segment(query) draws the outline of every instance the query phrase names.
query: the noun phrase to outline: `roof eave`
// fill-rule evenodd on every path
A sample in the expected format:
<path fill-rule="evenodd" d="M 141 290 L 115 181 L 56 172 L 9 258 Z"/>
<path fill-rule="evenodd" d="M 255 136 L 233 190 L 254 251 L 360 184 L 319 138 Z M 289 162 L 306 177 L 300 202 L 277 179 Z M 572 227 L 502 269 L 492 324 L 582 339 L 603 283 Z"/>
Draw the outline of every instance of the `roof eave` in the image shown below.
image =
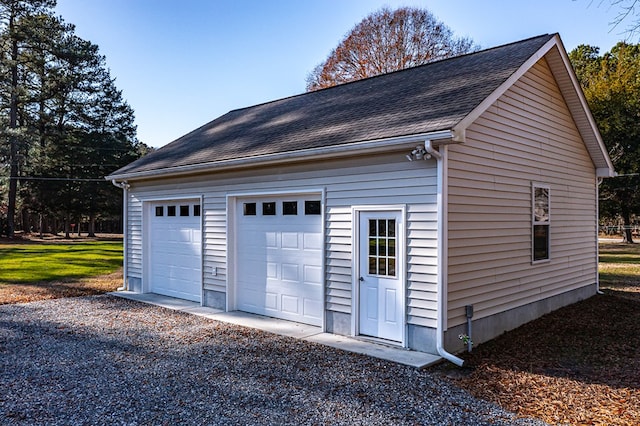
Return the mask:
<path fill-rule="evenodd" d="M 432 132 L 398 137 L 358 142 L 334 146 L 323 147 L 248 157 L 186 165 L 129 173 L 111 174 L 105 177 L 106 180 L 118 181 L 172 177 L 184 175 L 226 170 L 254 166 L 258 165 L 263 166 L 275 165 L 294 160 L 314 159 L 315 160 L 333 158 L 364 151 L 369 154 L 387 151 L 392 148 L 430 140 L 434 141 L 451 140 L 457 141 L 456 133 L 449 130 L 441 130 Z"/>

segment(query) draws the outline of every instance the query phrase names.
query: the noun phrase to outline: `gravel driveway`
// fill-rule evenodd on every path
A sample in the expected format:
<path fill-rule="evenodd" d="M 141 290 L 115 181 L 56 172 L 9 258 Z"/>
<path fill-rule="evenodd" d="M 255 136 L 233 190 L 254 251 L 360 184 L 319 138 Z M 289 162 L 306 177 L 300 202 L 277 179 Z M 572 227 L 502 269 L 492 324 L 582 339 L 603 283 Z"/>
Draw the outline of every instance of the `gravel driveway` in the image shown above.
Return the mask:
<path fill-rule="evenodd" d="M 245 425 L 359 424 L 376 425 L 465 425 L 498 424 L 539 425 L 537 421 L 519 419 L 491 404 L 477 399 L 427 372 L 302 341 L 106 295 L 0 306 L 0 424 L 71 424 L 172 425 L 176 424 Z"/>

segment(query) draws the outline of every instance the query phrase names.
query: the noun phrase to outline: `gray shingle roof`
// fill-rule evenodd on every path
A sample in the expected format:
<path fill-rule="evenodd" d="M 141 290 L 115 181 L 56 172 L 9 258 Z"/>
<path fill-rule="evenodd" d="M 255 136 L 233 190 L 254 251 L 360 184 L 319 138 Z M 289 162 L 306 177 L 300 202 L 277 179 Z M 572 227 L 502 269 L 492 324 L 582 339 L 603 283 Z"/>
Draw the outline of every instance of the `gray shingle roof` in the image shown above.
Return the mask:
<path fill-rule="evenodd" d="M 451 129 L 495 90 L 547 42 L 555 36 L 543 35 L 518 42 L 375 77 L 229 112 L 146 156 L 114 172 L 111 176 L 119 176 L 144 172 L 165 170 L 169 173 L 171 168 L 271 154 L 432 132 Z"/>

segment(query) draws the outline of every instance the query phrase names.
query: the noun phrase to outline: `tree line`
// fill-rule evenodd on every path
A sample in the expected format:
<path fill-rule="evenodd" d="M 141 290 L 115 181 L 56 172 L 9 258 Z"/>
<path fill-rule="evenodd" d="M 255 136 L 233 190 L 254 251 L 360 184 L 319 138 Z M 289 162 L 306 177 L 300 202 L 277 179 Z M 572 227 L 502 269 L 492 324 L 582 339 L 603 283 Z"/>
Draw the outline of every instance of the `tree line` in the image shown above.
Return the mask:
<path fill-rule="evenodd" d="M 137 139 L 133 111 L 117 88 L 96 45 L 77 36 L 73 26 L 54 14 L 55 0 L 0 0 L 0 188 L 0 232 L 12 236 L 17 227 L 28 232 L 34 226 L 39 230 L 64 228 L 68 234 L 70 224 L 77 223 L 83 218 L 89 223 L 89 233 L 98 218 L 117 217 L 121 208 L 119 190 L 103 180 L 103 176 L 145 154 L 151 149 Z M 622 42 L 601 56 L 598 47 L 582 45 L 569 53 L 571 61 L 619 177 L 607 179 L 601 184 L 600 217 L 610 223 L 618 220 L 629 230 L 640 214 L 640 46 Z M 471 39 L 456 37 L 450 29 L 425 9 L 404 7 L 394 10 L 385 8 L 371 14 L 353 28 L 323 62 L 307 76 L 307 90 L 315 90 L 474 51 L 479 48 Z M 614 0 L 611 5 L 624 6 L 623 12 L 635 11 L 636 1 Z M 632 242 L 630 230 L 625 238 Z"/>
<path fill-rule="evenodd" d="M 104 180 L 104 176 L 147 153 L 151 149 L 137 139 L 133 109 L 124 99 L 106 65 L 105 57 L 100 55 L 98 46 L 75 35 L 75 27 L 54 14 L 55 0 L 0 0 L 0 124 L 0 233 L 12 237 L 17 230 L 47 232 L 65 231 L 68 237 L 72 224 L 88 221 L 88 233 L 94 233 L 96 221 L 107 218 L 118 218 L 121 210 L 121 191 Z"/>

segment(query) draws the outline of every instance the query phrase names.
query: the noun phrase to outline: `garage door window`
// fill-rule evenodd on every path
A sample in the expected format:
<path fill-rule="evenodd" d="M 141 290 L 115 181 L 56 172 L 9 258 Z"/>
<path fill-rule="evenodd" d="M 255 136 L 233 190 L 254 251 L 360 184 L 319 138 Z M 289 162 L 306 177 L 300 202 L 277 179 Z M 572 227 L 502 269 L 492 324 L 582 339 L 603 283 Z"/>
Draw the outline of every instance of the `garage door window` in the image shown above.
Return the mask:
<path fill-rule="evenodd" d="M 246 216 L 255 216 L 256 214 L 256 203 L 244 203 L 243 206 L 243 214 Z"/>
<path fill-rule="evenodd" d="M 295 201 L 287 201 L 283 202 L 283 215 L 297 215 L 297 202 Z"/>
<path fill-rule="evenodd" d="M 200 205 L 194 205 L 193 208 L 193 216 L 198 217 L 201 215 L 201 210 Z"/>
<path fill-rule="evenodd" d="M 313 200 L 315 201 L 305 201 L 305 215 L 320 215 L 321 213 L 321 204 L 319 200 L 317 201 Z"/>
<path fill-rule="evenodd" d="M 167 206 L 167 216 L 176 216 L 176 206 Z"/>
<path fill-rule="evenodd" d="M 190 210 L 189 205 L 181 205 L 180 208 L 180 216 L 189 216 L 189 214 Z"/>
<path fill-rule="evenodd" d="M 159 217 L 164 216 L 164 207 L 162 206 L 156 206 L 155 209 L 155 216 Z"/>
<path fill-rule="evenodd" d="M 276 215 L 276 203 L 274 202 L 263 202 L 262 204 L 263 216 L 272 216 Z"/>

